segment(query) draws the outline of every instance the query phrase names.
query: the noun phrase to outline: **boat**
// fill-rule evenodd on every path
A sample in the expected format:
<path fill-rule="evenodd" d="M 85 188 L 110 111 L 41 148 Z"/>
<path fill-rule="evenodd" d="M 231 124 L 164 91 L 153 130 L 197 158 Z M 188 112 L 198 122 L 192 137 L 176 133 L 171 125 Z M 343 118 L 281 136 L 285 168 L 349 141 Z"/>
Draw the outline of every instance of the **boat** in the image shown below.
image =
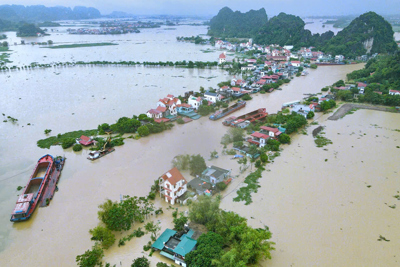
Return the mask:
<path fill-rule="evenodd" d="M 302 71 L 301 76 L 305 76 L 309 74 L 308 73 L 307 71 Z"/>
<path fill-rule="evenodd" d="M 102 157 L 110 153 L 115 151 L 115 149 L 113 148 L 106 148 L 104 149 L 95 151 L 91 151 L 88 156 L 87 159 L 93 161 Z"/>
<path fill-rule="evenodd" d="M 222 110 L 220 110 L 216 112 L 209 117 L 209 119 L 213 120 L 217 120 L 230 114 L 244 107 L 245 107 L 246 103 L 245 101 L 238 101 L 238 102 L 231 106 Z"/>
<path fill-rule="evenodd" d="M 31 216 L 36 208 L 38 204 L 41 199 L 43 193 L 48 185 L 48 181 L 54 170 L 55 164 L 53 156 L 48 154 L 41 157 L 38 161 L 30 178 L 28 183 L 23 192 L 18 198 L 16 205 L 12 213 L 10 221 L 15 222 L 28 220 Z"/>
<path fill-rule="evenodd" d="M 235 127 L 246 128 L 249 124 L 262 119 L 269 115 L 267 113 L 265 108 L 260 108 L 253 111 L 242 115 L 238 117 L 229 123 L 230 124 L 223 123 L 224 125 L 229 126 Z"/>

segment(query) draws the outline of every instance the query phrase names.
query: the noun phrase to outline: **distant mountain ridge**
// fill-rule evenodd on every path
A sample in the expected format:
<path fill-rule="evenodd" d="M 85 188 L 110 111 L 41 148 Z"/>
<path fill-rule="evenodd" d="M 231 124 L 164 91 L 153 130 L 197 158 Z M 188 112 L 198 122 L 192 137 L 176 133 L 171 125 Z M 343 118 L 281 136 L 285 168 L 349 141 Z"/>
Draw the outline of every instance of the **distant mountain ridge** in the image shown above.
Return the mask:
<path fill-rule="evenodd" d="M 394 34 L 391 26 L 385 19 L 374 12 L 369 12 L 362 15 L 355 19 L 346 27 L 335 36 L 333 32 L 329 31 L 322 34 L 313 34 L 308 30 L 305 29 L 305 23 L 300 17 L 288 14 L 282 13 L 268 20 L 264 9 L 242 13 L 238 11 L 234 12 L 230 9 L 226 7 L 219 11 L 218 15 L 211 19 L 208 34 L 215 37 L 229 38 L 240 37 L 253 38 L 255 43 L 267 45 L 271 44 L 288 45 L 293 45 L 295 50 L 301 47 L 307 47 L 312 46 L 322 51 L 336 55 L 340 54 L 346 57 L 354 57 L 366 54 L 381 53 L 392 53 L 396 51 L 397 47 L 393 37 Z M 252 12 L 257 12 L 255 18 Z"/>
<path fill-rule="evenodd" d="M 38 22 L 60 20 L 88 19 L 101 18 L 101 12 L 95 8 L 91 7 L 76 6 L 72 9 L 68 7 L 59 6 L 51 7 L 47 7 L 43 5 L 34 5 L 30 6 L 18 5 L 0 5 L 0 20 L 5 20 L 15 22 L 25 21 L 28 22 Z"/>
<path fill-rule="evenodd" d="M 210 21 L 210 28 L 208 34 L 213 36 L 228 37 L 249 37 L 256 34 L 260 26 L 268 22 L 268 18 L 264 7 L 259 10 L 251 10 L 245 13 L 242 13 L 238 11 L 234 12 L 228 7 L 223 7 L 219 12 L 217 16 L 213 17 Z"/>

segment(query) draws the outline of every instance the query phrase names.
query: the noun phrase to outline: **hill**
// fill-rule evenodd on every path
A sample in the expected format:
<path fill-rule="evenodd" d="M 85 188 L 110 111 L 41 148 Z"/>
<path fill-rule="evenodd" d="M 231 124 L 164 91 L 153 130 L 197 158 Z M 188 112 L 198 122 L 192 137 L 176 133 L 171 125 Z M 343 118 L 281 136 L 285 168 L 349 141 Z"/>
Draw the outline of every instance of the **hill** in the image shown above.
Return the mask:
<path fill-rule="evenodd" d="M 210 20 L 210 27 L 207 35 L 222 37 L 231 37 L 248 38 L 252 37 L 256 35 L 261 26 L 267 23 L 268 19 L 265 9 L 263 7 L 259 10 L 251 10 L 245 13 L 242 13 L 238 11 L 234 12 L 228 7 L 225 7 L 220 10 L 218 14 Z"/>
<path fill-rule="evenodd" d="M 394 33 L 390 24 L 385 19 L 374 12 L 368 12 L 355 19 L 327 43 L 322 50 L 327 53 L 330 53 L 334 55 L 341 54 L 347 57 L 353 58 L 360 55 L 379 53 L 393 53 L 398 49 L 393 37 Z"/>

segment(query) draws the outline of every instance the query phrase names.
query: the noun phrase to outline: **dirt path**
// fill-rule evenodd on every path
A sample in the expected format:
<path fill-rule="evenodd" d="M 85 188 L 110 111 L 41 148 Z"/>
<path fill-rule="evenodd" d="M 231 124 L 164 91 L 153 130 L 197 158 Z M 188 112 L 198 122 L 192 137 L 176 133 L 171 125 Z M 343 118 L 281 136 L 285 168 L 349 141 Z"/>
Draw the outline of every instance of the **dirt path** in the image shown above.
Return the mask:
<path fill-rule="evenodd" d="M 344 117 L 347 113 L 353 109 L 366 109 L 382 111 L 389 112 L 397 112 L 387 107 L 379 106 L 364 104 L 344 104 L 331 116 L 327 119 L 332 120 L 337 120 Z"/>

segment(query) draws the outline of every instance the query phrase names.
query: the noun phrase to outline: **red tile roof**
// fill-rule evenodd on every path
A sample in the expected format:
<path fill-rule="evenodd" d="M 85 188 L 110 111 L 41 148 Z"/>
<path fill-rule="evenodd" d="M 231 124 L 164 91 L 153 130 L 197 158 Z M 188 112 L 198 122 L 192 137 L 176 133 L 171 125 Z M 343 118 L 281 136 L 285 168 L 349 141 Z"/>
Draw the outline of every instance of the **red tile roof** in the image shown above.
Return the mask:
<path fill-rule="evenodd" d="M 170 170 L 162 175 L 161 177 L 164 181 L 168 181 L 171 185 L 175 185 L 178 182 L 182 180 L 184 181 L 183 184 L 184 184 L 187 182 L 185 178 L 182 175 L 179 170 L 175 167 Z"/>
<path fill-rule="evenodd" d="M 223 53 L 222 52 L 219 56 L 219 58 L 224 59 L 226 58 L 226 55 Z"/>
<path fill-rule="evenodd" d="M 367 85 L 367 84 L 359 82 L 357 85 L 359 87 L 366 87 Z"/>
<path fill-rule="evenodd" d="M 87 145 L 89 145 L 93 143 L 93 140 L 89 137 L 82 135 L 80 138 L 79 143 L 86 146 Z"/>
<path fill-rule="evenodd" d="M 253 132 L 255 133 L 251 134 L 251 136 L 264 139 L 268 139 L 269 137 L 268 135 L 257 132 Z"/>
<path fill-rule="evenodd" d="M 158 105 L 157 110 L 161 112 L 164 112 L 168 109 L 165 107 L 159 106 Z"/>
<path fill-rule="evenodd" d="M 262 126 L 259 128 L 267 131 L 270 131 L 274 133 L 276 133 L 280 130 L 277 128 L 275 128 L 266 126 Z"/>
<path fill-rule="evenodd" d="M 150 109 L 148 112 L 148 113 L 153 114 L 160 114 L 161 112 L 159 110 L 155 109 Z"/>
<path fill-rule="evenodd" d="M 177 105 L 177 107 L 184 107 L 191 108 L 192 106 L 186 103 L 181 104 Z"/>
<path fill-rule="evenodd" d="M 239 92 L 240 90 L 240 88 L 236 87 L 234 87 L 230 88 L 234 91 Z"/>

